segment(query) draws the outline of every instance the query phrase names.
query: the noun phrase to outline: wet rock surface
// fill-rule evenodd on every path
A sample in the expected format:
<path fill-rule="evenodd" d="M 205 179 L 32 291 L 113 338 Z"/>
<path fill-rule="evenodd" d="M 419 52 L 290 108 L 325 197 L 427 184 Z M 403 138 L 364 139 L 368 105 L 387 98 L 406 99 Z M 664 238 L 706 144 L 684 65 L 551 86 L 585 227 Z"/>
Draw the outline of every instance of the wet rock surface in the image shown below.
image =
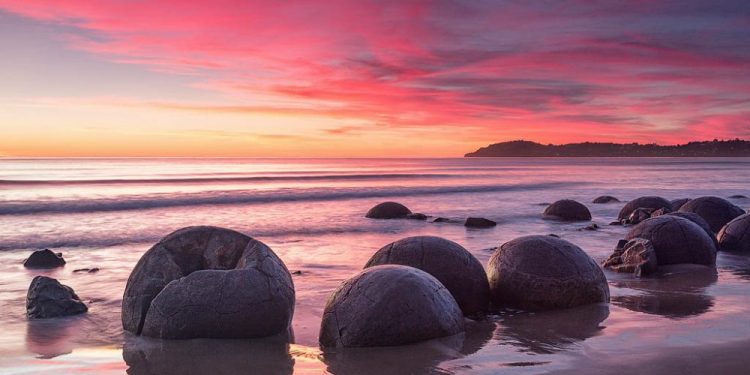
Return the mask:
<path fill-rule="evenodd" d="M 678 211 L 683 205 L 691 200 L 690 198 L 681 198 L 679 199 L 675 199 L 670 201 L 671 205 L 672 205 L 671 210 L 674 211 Z"/>
<path fill-rule="evenodd" d="M 420 213 L 409 213 L 411 214 L 407 214 L 405 218 L 413 220 L 419 220 L 423 221 L 427 220 L 428 216 L 426 214 Z"/>
<path fill-rule="evenodd" d="M 636 238 L 627 242 L 621 247 L 616 248 L 614 253 L 604 262 L 603 267 L 617 272 L 628 273 L 632 273 L 637 277 L 642 277 L 651 275 L 657 272 L 658 262 L 656 257 L 656 253 L 650 241 L 642 238 Z"/>
<path fill-rule="evenodd" d="M 625 224 L 629 224 L 634 225 L 640 223 L 645 220 L 651 217 L 654 213 L 658 213 L 656 216 L 663 213 L 665 209 L 654 210 L 650 208 L 639 208 L 634 210 L 625 221 Z"/>
<path fill-rule="evenodd" d="M 292 279 L 285 265 L 265 244 L 238 232 L 218 227 L 188 227 L 168 235 L 144 254 L 130 275 L 123 298 L 122 313 L 123 326 L 127 331 L 153 337 L 173 339 L 198 338 L 249 338 L 269 336 L 288 330 L 294 309 L 295 297 Z"/>
<path fill-rule="evenodd" d="M 458 304 L 465 316 L 477 316 L 482 314 L 486 311 L 489 300 L 489 287 L 485 272 L 481 264 L 475 257 L 459 244 L 439 237 L 427 236 L 418 236 L 405 238 L 385 246 L 375 253 L 367 263 L 365 268 L 388 264 L 397 264 L 414 267 L 424 271 L 433 276 L 447 288 Z"/>
<path fill-rule="evenodd" d="M 66 262 L 63 258 L 61 253 L 55 253 L 48 249 L 34 251 L 24 262 L 23 265 L 27 268 L 36 268 L 40 269 L 53 268 L 64 266 Z"/>
<path fill-rule="evenodd" d="M 722 228 L 718 235 L 718 239 L 721 250 L 726 251 L 750 253 L 750 213 L 744 214 L 734 219 Z"/>
<path fill-rule="evenodd" d="M 587 221 L 591 220 L 591 214 L 586 206 L 574 200 L 565 199 L 563 200 L 558 200 L 547 207 L 543 213 L 543 218 L 550 220 L 571 221 Z"/>
<path fill-rule="evenodd" d="M 496 222 L 485 218 L 475 217 L 469 217 L 464 221 L 464 226 L 470 228 L 490 228 L 496 226 L 497 224 Z"/>
<path fill-rule="evenodd" d="M 659 266 L 677 264 L 690 264 L 715 265 L 716 248 L 712 239 L 700 226 L 685 218 L 669 215 L 664 215 L 655 218 L 651 218 L 637 225 L 627 234 L 626 239 L 642 238 L 650 241 L 654 249 Z"/>
<path fill-rule="evenodd" d="M 603 195 L 596 198 L 591 202 L 595 204 L 599 204 L 616 203 L 621 201 L 617 198 L 612 196 L 607 195 Z"/>
<path fill-rule="evenodd" d="M 319 339 L 321 347 L 362 347 L 403 345 L 457 334 L 464 331 L 464 320 L 461 310 L 448 290 L 435 278 L 422 270 L 402 265 L 383 265 L 367 268 L 341 285 L 330 297 L 324 310 Z"/>
<path fill-rule="evenodd" d="M 640 208 L 651 209 L 651 212 L 663 208 L 671 210 L 672 204 L 664 198 L 656 196 L 643 196 L 630 201 L 622 208 L 618 215 L 618 220 L 622 221 L 628 219 L 635 210 Z"/>
<path fill-rule="evenodd" d="M 26 306 L 27 316 L 32 319 L 43 319 L 60 317 L 81 314 L 88 311 L 87 307 L 70 287 L 62 284 L 58 280 L 44 276 L 36 276 L 31 283 L 27 293 Z"/>
<path fill-rule="evenodd" d="M 690 212 L 698 214 L 707 222 L 714 233 L 720 232 L 721 228 L 733 219 L 743 214 L 744 210 L 728 201 L 718 197 L 708 196 L 694 199 L 686 203 L 680 208 L 679 212 Z"/>
<path fill-rule="evenodd" d="M 407 207 L 399 203 L 395 202 L 383 202 L 373 207 L 366 213 L 365 217 L 375 219 L 392 219 L 405 218 L 412 213 Z"/>
<path fill-rule="evenodd" d="M 511 307 L 534 311 L 566 308 L 588 304 L 609 301 L 609 291 L 606 278 L 597 263 L 581 249 L 572 243 L 555 237 L 534 235 L 517 238 L 504 244 L 491 256 L 487 268 L 491 294 L 491 304 L 495 307 Z"/>
<path fill-rule="evenodd" d="M 707 235 L 711 238 L 715 245 L 717 250 L 719 249 L 719 244 L 716 236 L 706 221 L 702 217 L 697 214 L 689 212 L 670 212 L 666 215 L 680 217 L 687 219 L 701 227 Z"/>

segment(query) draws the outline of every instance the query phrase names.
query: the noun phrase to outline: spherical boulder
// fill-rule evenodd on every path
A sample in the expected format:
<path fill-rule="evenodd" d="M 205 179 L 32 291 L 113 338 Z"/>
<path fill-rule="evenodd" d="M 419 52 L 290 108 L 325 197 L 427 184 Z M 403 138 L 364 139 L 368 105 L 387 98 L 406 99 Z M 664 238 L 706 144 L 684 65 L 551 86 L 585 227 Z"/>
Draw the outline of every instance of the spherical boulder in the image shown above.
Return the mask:
<path fill-rule="evenodd" d="M 701 227 L 707 235 L 711 238 L 715 245 L 717 250 L 719 249 L 719 245 L 717 237 L 711 229 L 709 225 L 700 215 L 690 212 L 681 212 L 671 212 L 666 215 L 681 217 L 689 220 Z"/>
<path fill-rule="evenodd" d="M 716 248 L 712 239 L 699 225 L 687 219 L 671 215 L 663 215 L 646 220 L 631 229 L 625 239 L 643 238 L 650 241 L 656 254 L 658 266 L 677 264 L 688 264 L 715 265 Z"/>
<path fill-rule="evenodd" d="M 329 298 L 324 310 L 319 339 L 321 347 L 362 347 L 403 345 L 436 338 L 454 335 L 464 331 L 464 318 L 458 305 L 447 289 L 435 278 L 422 270 L 402 265 L 381 265 L 367 268 L 341 285 Z"/>
<path fill-rule="evenodd" d="M 659 209 L 664 208 L 671 210 L 672 204 L 662 197 L 654 196 L 643 196 L 630 201 L 622 208 L 618 215 L 618 220 L 621 221 L 628 219 L 633 212 L 639 208 L 648 209 L 655 211 Z"/>
<path fill-rule="evenodd" d="M 379 219 L 388 219 L 405 218 L 412 213 L 407 207 L 399 203 L 390 201 L 378 204 L 370 209 L 365 216 L 366 218 Z"/>
<path fill-rule="evenodd" d="M 169 339 L 206 338 L 250 338 L 270 336 L 288 330 L 294 310 L 295 296 L 292 278 L 283 262 L 263 243 L 238 232 L 223 228 L 202 226 L 184 228 L 165 237 L 143 255 L 128 279 L 122 303 L 122 322 L 125 330 L 146 336 Z"/>
<path fill-rule="evenodd" d="M 34 251 L 24 262 L 23 265 L 27 268 L 37 268 L 41 269 L 46 268 L 53 268 L 65 266 L 66 262 L 63 258 L 61 253 L 55 253 L 48 249 Z"/>
<path fill-rule="evenodd" d="M 464 221 L 464 226 L 468 228 L 480 228 L 478 229 L 495 227 L 497 224 L 497 222 L 485 218 L 477 217 L 469 217 Z"/>
<path fill-rule="evenodd" d="M 746 213 L 734 219 L 724 226 L 719 233 L 718 238 L 721 250 L 739 252 L 750 252 L 750 213 Z"/>
<path fill-rule="evenodd" d="M 507 306 L 532 311 L 565 308 L 594 303 L 609 301 L 609 290 L 606 278 L 598 264 L 576 245 L 562 239 L 550 236 L 533 235 L 517 238 L 500 246 L 490 258 L 487 269 L 491 295 L 491 304 L 495 307 Z"/>
<path fill-rule="evenodd" d="M 616 203 L 621 201 L 617 198 L 612 196 L 607 195 L 603 195 L 596 198 L 591 202 L 595 204 L 599 204 Z"/>
<path fill-rule="evenodd" d="M 88 311 L 87 307 L 70 287 L 62 284 L 58 280 L 44 276 L 36 276 L 32 281 L 28 290 L 26 302 L 27 317 L 34 319 L 43 319 L 75 315 L 84 313 Z"/>
<path fill-rule="evenodd" d="M 674 211 L 678 211 L 683 205 L 691 200 L 690 198 L 681 198 L 679 199 L 675 199 L 670 201 L 671 205 L 672 205 L 671 210 Z"/>
<path fill-rule="evenodd" d="M 714 234 L 722 229 L 721 228 L 733 219 L 745 213 L 744 210 L 737 206 L 722 198 L 709 196 L 694 199 L 686 203 L 680 208 L 679 212 L 691 212 L 700 215 L 709 225 Z"/>
<path fill-rule="evenodd" d="M 422 270 L 433 276 L 445 286 L 457 302 L 465 316 L 475 316 L 480 315 L 486 311 L 489 299 L 489 285 L 482 265 L 475 257 L 459 244 L 443 238 L 430 236 L 417 236 L 402 239 L 385 246 L 375 253 L 366 264 L 365 268 L 387 264 L 397 264 L 414 267 Z"/>
<path fill-rule="evenodd" d="M 548 206 L 542 214 L 545 219 L 565 221 L 589 221 L 592 217 L 590 212 L 586 206 L 576 201 L 567 199 L 563 199 L 555 202 Z"/>

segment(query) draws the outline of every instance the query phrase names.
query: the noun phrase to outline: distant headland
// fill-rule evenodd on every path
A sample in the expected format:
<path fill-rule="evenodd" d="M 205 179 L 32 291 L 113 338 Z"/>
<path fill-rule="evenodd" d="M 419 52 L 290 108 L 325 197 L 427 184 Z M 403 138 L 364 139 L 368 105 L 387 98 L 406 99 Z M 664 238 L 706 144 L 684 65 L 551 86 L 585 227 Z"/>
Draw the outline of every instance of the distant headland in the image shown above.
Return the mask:
<path fill-rule="evenodd" d="M 696 142 L 678 145 L 667 145 L 628 143 L 630 144 L 602 143 L 594 143 L 590 142 L 555 145 L 550 144 L 546 145 L 535 142 L 520 140 L 498 143 L 483 147 L 474 152 L 465 154 L 465 157 L 750 157 L 750 141 L 737 139 L 733 140 L 719 140 Z"/>

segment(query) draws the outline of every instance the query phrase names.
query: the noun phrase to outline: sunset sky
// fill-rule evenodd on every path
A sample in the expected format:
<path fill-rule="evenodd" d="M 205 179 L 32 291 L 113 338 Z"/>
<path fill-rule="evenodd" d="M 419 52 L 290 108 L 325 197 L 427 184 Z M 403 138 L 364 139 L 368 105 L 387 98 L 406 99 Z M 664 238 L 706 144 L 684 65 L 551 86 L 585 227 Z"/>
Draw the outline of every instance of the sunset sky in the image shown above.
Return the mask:
<path fill-rule="evenodd" d="M 717 138 L 750 138 L 750 1 L 457 1 L 260 1 L 244 0 L 180 1 L 116 0 L 0 0 L 0 156 L 458 156 L 490 143 L 518 139 L 555 143 L 595 141 L 674 143 Z"/>

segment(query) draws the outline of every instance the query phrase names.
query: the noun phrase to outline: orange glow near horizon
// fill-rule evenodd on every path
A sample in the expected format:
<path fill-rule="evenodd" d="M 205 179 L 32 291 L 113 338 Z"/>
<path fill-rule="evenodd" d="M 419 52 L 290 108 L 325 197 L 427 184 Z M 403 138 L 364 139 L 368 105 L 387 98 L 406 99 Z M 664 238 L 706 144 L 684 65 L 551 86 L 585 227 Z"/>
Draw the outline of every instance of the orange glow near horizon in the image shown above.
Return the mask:
<path fill-rule="evenodd" d="M 603 5 L 580 1 L 561 3 L 456 3 L 424 1 L 304 1 L 291 3 L 237 1 L 156 1 L 133 3 L 107 0 L 25 1 L 0 0 L 0 47 L 5 53 L 0 65 L 0 156 L 102 157 L 107 156 L 349 157 L 458 156 L 494 142 L 524 139 L 545 143 L 594 141 L 672 144 L 718 138 L 750 138 L 750 51 L 746 41 L 750 36 L 748 19 L 730 5 L 690 9 L 669 2 Z"/>

